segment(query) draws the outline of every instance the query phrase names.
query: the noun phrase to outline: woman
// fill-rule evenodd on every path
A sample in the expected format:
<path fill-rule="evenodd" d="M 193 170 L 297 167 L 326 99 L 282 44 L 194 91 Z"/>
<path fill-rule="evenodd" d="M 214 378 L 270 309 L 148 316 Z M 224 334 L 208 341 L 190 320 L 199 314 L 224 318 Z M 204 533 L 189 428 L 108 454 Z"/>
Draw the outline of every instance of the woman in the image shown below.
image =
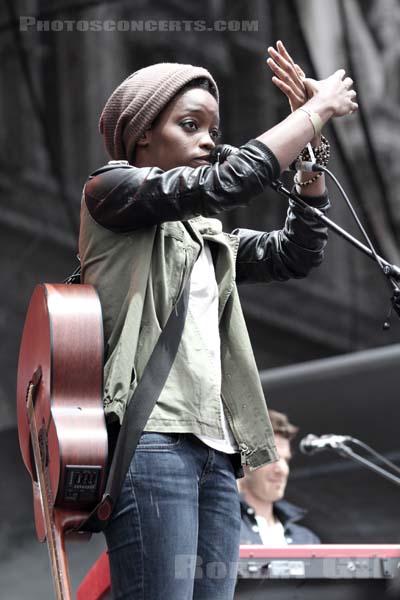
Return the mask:
<path fill-rule="evenodd" d="M 209 162 L 219 134 L 218 87 L 209 72 L 198 66 L 165 63 L 143 68 L 126 79 L 108 99 L 100 119 L 100 130 L 112 160 L 125 162 L 109 164 L 91 175 L 84 189 L 81 214 L 80 249 L 83 282 L 96 286 L 102 303 L 106 349 L 104 405 L 109 422 L 121 420 L 160 333 L 186 285 L 190 285 L 189 308 L 180 345 L 167 380 L 141 438 L 111 520 L 105 532 L 109 554 L 114 599 L 157 600 L 227 600 L 233 598 L 240 536 L 240 508 L 235 477 L 241 475 L 240 461 L 253 469 L 278 459 L 262 391 L 236 289 L 238 282 L 264 282 L 304 276 L 322 260 L 327 230 L 296 206 L 290 205 L 284 229 L 270 233 L 239 229 L 227 235 L 214 215 L 246 204 L 280 175 L 310 141 L 318 147 L 321 126 L 332 117 L 345 115 L 357 109 L 351 80 L 340 70 L 321 83 L 305 79 L 280 43 L 275 50 L 269 49 L 275 82 L 288 97 L 294 111 L 287 119 L 243 146 L 220 165 Z M 297 187 L 307 201 L 325 211 L 329 204 L 322 175 L 298 173 Z"/>

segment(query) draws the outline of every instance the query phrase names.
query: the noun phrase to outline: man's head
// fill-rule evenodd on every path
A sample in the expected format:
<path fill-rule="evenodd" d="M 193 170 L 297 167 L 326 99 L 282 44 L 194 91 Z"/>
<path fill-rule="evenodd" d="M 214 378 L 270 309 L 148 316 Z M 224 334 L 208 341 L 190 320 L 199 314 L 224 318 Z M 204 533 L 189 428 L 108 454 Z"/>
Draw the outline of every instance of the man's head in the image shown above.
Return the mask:
<path fill-rule="evenodd" d="M 185 165 L 198 166 L 202 163 L 197 159 L 201 156 L 207 156 L 214 145 L 219 129 L 218 88 L 210 73 L 205 68 L 173 63 L 160 63 L 137 71 L 127 78 L 111 95 L 102 112 L 99 125 L 109 156 L 115 160 L 126 160 L 138 166 L 157 166 L 164 169 Z"/>
<path fill-rule="evenodd" d="M 278 461 L 264 466 L 254 471 L 250 471 L 246 469 L 245 477 L 239 481 L 239 486 L 241 491 L 256 499 L 260 502 L 273 503 L 284 497 L 287 481 L 289 474 L 289 464 L 291 457 L 291 450 L 290 443 L 299 429 L 291 424 L 286 416 L 282 413 L 273 410 L 269 410 L 269 414 L 274 434 L 279 457 Z"/>

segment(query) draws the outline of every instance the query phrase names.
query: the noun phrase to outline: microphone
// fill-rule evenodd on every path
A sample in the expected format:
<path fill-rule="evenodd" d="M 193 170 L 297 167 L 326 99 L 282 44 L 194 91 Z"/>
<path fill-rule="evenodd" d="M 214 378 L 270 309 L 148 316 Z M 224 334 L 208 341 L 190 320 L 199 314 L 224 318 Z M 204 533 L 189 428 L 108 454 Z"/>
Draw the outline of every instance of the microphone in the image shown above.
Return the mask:
<path fill-rule="evenodd" d="M 295 171 L 299 170 L 307 172 L 319 172 L 325 170 L 322 166 L 317 163 L 315 163 L 308 161 L 295 160 L 288 166 L 287 170 L 291 171 Z"/>
<path fill-rule="evenodd" d="M 216 146 L 211 150 L 210 155 L 210 162 L 214 164 L 215 163 L 222 163 L 226 160 L 229 155 L 239 153 L 239 148 L 233 146 L 228 144 L 221 144 Z"/>
<path fill-rule="evenodd" d="M 327 449 L 335 449 L 339 447 L 345 443 L 353 439 L 349 436 L 340 435 L 332 434 L 327 434 L 320 436 L 316 436 L 313 434 L 309 434 L 301 440 L 299 444 L 299 448 L 302 453 L 307 455 L 312 454 Z"/>

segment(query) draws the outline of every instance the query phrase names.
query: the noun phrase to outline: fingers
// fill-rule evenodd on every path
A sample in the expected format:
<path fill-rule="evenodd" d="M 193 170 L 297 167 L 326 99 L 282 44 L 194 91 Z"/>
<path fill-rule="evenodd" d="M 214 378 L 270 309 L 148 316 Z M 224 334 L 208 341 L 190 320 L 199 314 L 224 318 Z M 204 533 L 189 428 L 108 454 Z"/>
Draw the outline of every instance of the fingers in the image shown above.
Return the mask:
<path fill-rule="evenodd" d="M 342 80 L 345 75 L 346 74 L 344 69 L 341 69 L 337 70 L 334 74 L 334 76 L 338 77 Z"/>
<path fill-rule="evenodd" d="M 303 98 L 294 91 L 289 85 L 282 81 L 279 77 L 273 76 L 272 81 L 287 97 L 293 109 L 297 105 L 301 105 L 303 102 Z"/>
<path fill-rule="evenodd" d="M 277 49 L 280 54 L 290 63 L 294 66 L 295 66 L 295 63 L 293 59 L 290 55 L 286 48 L 281 40 L 278 40 L 277 43 Z"/>
<path fill-rule="evenodd" d="M 328 82 L 328 88 L 326 88 L 335 100 L 335 116 L 342 116 L 356 112 L 358 109 L 358 105 L 355 100 L 357 95 L 356 91 L 352 87 L 354 83 L 353 79 L 347 75 L 344 69 L 339 69 L 329 78 L 318 83 L 324 87 L 326 82 L 331 81 L 333 85 L 331 88 Z"/>
<path fill-rule="evenodd" d="M 302 79 L 306 78 L 306 76 L 304 72 L 300 67 L 300 66 L 296 64 L 294 65 L 297 73 L 300 78 Z"/>
<path fill-rule="evenodd" d="M 352 114 L 357 111 L 359 107 L 357 102 L 352 101 L 350 105 L 351 105 L 351 110 L 350 108 L 349 114 Z M 354 96 L 355 98 L 356 94 L 354 91 Z"/>
<path fill-rule="evenodd" d="M 306 78 L 303 83 L 304 83 L 305 88 L 308 99 L 315 95 L 318 91 L 319 90 L 317 81 L 311 78 Z"/>
<path fill-rule="evenodd" d="M 347 76 L 343 81 L 344 86 L 347 91 L 346 97 L 349 102 L 350 108 L 348 112 L 348 114 L 352 114 L 358 110 L 358 106 L 357 102 L 354 101 L 357 95 L 356 91 L 353 89 L 351 89 L 353 85 L 354 81 L 351 77 Z"/>
<path fill-rule="evenodd" d="M 301 79 L 305 78 L 306 76 L 304 72 L 299 65 L 295 63 L 293 59 L 289 53 L 281 40 L 277 40 L 277 49 L 280 55 L 288 62 L 292 64 L 298 77 Z"/>
<path fill-rule="evenodd" d="M 292 78 L 293 81 L 297 83 L 300 88 L 301 86 L 301 81 L 295 67 L 295 64 L 291 58 L 287 53 L 283 54 L 279 53 L 276 49 L 271 46 L 268 49 L 268 54 L 272 57 L 267 60 L 268 64 L 273 63 L 281 70 L 281 73 Z"/>
<path fill-rule="evenodd" d="M 350 77 L 346 77 L 343 82 L 346 88 L 349 90 L 352 86 L 354 82 L 353 81 Z"/>
<path fill-rule="evenodd" d="M 284 48 L 283 44 L 281 43 L 282 53 L 279 52 L 272 47 L 268 48 L 269 57 L 266 62 L 270 68 L 278 78 L 292 88 L 293 93 L 304 102 L 306 99 L 304 86 L 299 71 L 303 73 L 301 69 L 295 64 Z"/>
<path fill-rule="evenodd" d="M 303 94 L 303 85 L 298 76 L 293 66 L 288 63 L 284 64 L 281 61 L 281 65 L 275 60 L 269 57 L 266 62 L 275 75 L 277 77 L 288 86 L 290 85 L 294 92 L 298 94 L 301 97 Z"/>

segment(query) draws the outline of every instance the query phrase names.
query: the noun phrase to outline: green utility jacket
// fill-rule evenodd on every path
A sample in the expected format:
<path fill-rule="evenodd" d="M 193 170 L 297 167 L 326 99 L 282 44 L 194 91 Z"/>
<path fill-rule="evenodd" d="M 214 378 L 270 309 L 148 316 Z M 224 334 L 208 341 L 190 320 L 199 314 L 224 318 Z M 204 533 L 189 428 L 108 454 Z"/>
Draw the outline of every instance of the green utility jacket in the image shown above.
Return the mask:
<path fill-rule="evenodd" d="M 236 280 L 250 282 L 305 276 L 311 267 L 321 263 L 327 230 L 293 205 L 289 210 L 284 229 L 272 233 L 238 230 L 231 234 L 224 233 L 219 221 L 211 217 L 222 210 L 245 204 L 279 174 L 279 166 L 274 156 L 263 144 L 253 140 L 241 148 L 239 153 L 221 165 L 193 168 L 183 167 L 164 172 L 156 168 L 138 168 L 121 164 L 106 166 L 93 174 L 85 187 L 81 210 L 80 253 L 83 281 L 96 287 L 102 304 L 106 350 L 104 401 L 106 413 L 122 420 L 127 403 L 135 389 L 158 338 L 190 275 L 194 264 L 205 241 L 210 244 L 219 292 L 219 322 L 222 372 L 221 393 L 226 415 L 242 455 L 242 462 L 254 468 L 278 459 L 262 389 L 236 287 Z M 220 437 L 219 402 L 207 377 L 208 360 L 207 349 L 203 347 L 189 312 L 178 352 L 165 386 L 146 426 L 146 431 L 181 432 Z M 315 198 L 313 203 L 323 209 L 328 206 L 327 197 Z"/>

